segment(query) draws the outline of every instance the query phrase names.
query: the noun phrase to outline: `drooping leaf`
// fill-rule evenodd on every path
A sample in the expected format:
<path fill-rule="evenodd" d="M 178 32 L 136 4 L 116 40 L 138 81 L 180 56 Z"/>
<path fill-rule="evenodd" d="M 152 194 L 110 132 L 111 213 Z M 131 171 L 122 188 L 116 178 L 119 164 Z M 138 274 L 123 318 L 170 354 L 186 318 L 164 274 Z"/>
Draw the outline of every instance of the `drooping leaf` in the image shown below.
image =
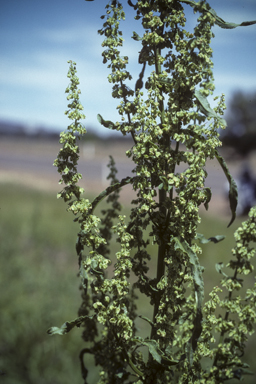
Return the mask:
<path fill-rule="evenodd" d="M 211 201 L 212 194 L 211 189 L 207 187 L 204 189 L 204 190 L 206 194 L 206 200 L 204 204 L 206 210 L 208 210 L 210 199 Z"/>
<path fill-rule="evenodd" d="M 167 356 L 164 353 L 159 347 L 159 346 L 156 340 L 149 339 L 147 340 L 140 338 L 132 339 L 132 341 L 134 341 L 138 342 L 139 345 L 143 345 L 148 347 L 149 352 L 153 358 L 153 359 L 159 363 L 163 362 L 168 365 L 177 365 L 179 362 L 180 361 L 171 359 Z"/>
<path fill-rule="evenodd" d="M 256 20 L 252 21 L 246 21 L 239 24 L 224 21 L 223 19 L 219 17 L 214 9 L 210 8 L 211 9 L 205 9 L 205 12 L 209 12 L 210 13 L 214 16 L 215 20 L 215 23 L 220 27 L 224 29 L 233 29 L 240 26 L 249 26 L 255 24 L 256 24 Z M 197 6 L 197 2 L 196 2 L 192 0 L 179 0 L 182 2 L 191 5 L 192 7 Z"/>
<path fill-rule="evenodd" d="M 194 92 L 196 98 L 199 102 L 199 110 L 206 116 L 212 118 L 216 118 L 221 124 L 225 126 L 227 125 L 226 121 L 222 118 L 211 108 L 209 103 L 207 99 L 199 90 L 195 90 L 195 94 Z"/>
<path fill-rule="evenodd" d="M 76 243 L 76 250 L 78 257 L 84 248 L 83 244 L 81 243 L 81 239 L 78 235 Z"/>
<path fill-rule="evenodd" d="M 91 208 L 90 213 L 93 212 L 93 211 L 99 203 L 101 201 L 107 196 L 111 193 L 114 192 L 124 186 L 128 184 L 132 184 L 135 180 L 139 178 L 140 177 L 136 176 L 134 177 L 127 177 L 123 179 L 119 182 L 109 186 L 96 197 L 93 201 L 91 205 Z"/>
<path fill-rule="evenodd" d="M 233 223 L 236 217 L 236 211 L 238 200 L 238 193 L 237 186 L 233 178 L 230 173 L 228 168 L 227 165 L 222 157 L 218 152 L 219 151 L 215 150 L 215 156 L 222 168 L 229 183 L 229 199 L 230 207 L 232 215 L 230 223 L 229 222 L 228 227 Z"/>
<path fill-rule="evenodd" d="M 219 27 L 220 27 L 224 29 L 233 29 L 240 26 L 249 26 L 255 24 L 256 24 L 256 21 L 246 21 L 239 24 L 234 23 L 225 21 L 217 15 L 215 11 L 212 8 L 208 11 L 215 17 L 216 23 Z"/>
<path fill-rule="evenodd" d="M 238 379 L 239 381 L 243 379 L 243 375 L 254 375 L 255 373 L 247 369 L 241 368 L 239 366 L 239 368 L 232 370 L 233 374 L 234 374 L 234 378 Z"/>
<path fill-rule="evenodd" d="M 51 335 L 57 334 L 59 335 L 63 335 L 67 333 L 72 329 L 75 327 L 80 327 L 84 320 L 88 318 L 93 318 L 93 316 L 81 316 L 76 319 L 70 322 L 65 322 L 60 328 L 58 327 L 52 327 L 47 330 L 47 333 Z"/>
<path fill-rule="evenodd" d="M 159 351 L 160 353 L 158 343 L 154 340 L 148 340 L 143 342 L 144 345 L 147 345 L 149 352 L 156 362 L 161 363 L 161 354 L 160 356 Z"/>
<path fill-rule="evenodd" d="M 144 316 L 140 315 L 138 317 L 144 320 L 150 324 L 152 327 L 153 325 L 152 319 L 151 321 L 149 318 L 148 318 Z"/>
<path fill-rule="evenodd" d="M 203 234 L 197 233 L 195 238 L 198 239 L 201 244 L 205 244 L 210 242 L 211 240 L 213 243 L 217 243 L 223 240 L 226 237 L 223 235 L 218 235 L 211 237 L 207 239 Z"/>
<path fill-rule="evenodd" d="M 133 36 L 132 37 L 135 41 L 139 41 L 143 39 L 134 31 L 133 32 Z"/>
<path fill-rule="evenodd" d="M 193 323 L 194 326 L 191 337 L 186 346 L 187 356 L 191 366 L 193 362 L 193 353 L 197 347 L 197 343 L 202 331 L 202 306 L 204 295 L 204 283 L 202 275 L 202 270 L 200 266 L 198 258 L 196 254 L 189 245 L 186 240 L 178 238 L 179 237 L 174 237 L 175 243 L 175 249 L 179 249 L 188 255 L 191 268 L 191 272 L 193 277 L 195 290 L 196 306 L 196 312 Z"/>
<path fill-rule="evenodd" d="M 223 235 L 216 235 L 218 236 L 211 237 L 207 240 L 214 242 L 212 243 L 217 243 L 225 239 L 225 236 Z"/>
<path fill-rule="evenodd" d="M 136 10 L 138 6 L 137 5 L 137 4 L 134 5 L 131 0 L 128 0 L 127 2 L 129 6 L 133 7 L 134 9 L 135 10 Z"/>
<path fill-rule="evenodd" d="M 97 116 L 97 120 L 98 120 L 100 124 L 107 128 L 112 129 L 116 128 L 115 127 L 115 125 L 112 121 L 108 120 L 104 120 L 102 116 L 99 113 Z"/>
<path fill-rule="evenodd" d="M 218 263 L 216 263 L 215 266 L 216 271 L 226 277 L 228 277 L 228 275 L 224 273 L 222 269 L 224 268 L 224 263 L 222 262 Z"/>

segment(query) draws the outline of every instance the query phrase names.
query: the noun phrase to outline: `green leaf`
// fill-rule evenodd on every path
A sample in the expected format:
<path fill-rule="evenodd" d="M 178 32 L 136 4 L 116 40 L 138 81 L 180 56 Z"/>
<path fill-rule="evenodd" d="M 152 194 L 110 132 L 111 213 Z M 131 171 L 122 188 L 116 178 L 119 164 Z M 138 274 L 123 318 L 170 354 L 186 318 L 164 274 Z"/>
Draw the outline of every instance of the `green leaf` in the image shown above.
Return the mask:
<path fill-rule="evenodd" d="M 256 21 L 246 21 L 239 24 L 234 23 L 225 21 L 217 15 L 215 11 L 212 8 L 208 11 L 215 17 L 216 23 L 219 27 L 220 27 L 224 29 L 233 29 L 240 26 L 247 26 L 251 25 L 256 24 Z"/>
<path fill-rule="evenodd" d="M 225 236 L 223 235 L 216 235 L 218 236 L 211 237 L 207 240 L 211 241 L 213 241 L 211 242 L 217 243 L 225 239 Z"/>
<path fill-rule="evenodd" d="M 209 203 L 211 199 L 212 195 L 211 189 L 207 187 L 203 190 L 206 192 L 206 200 L 204 204 L 206 210 L 208 210 Z"/>
<path fill-rule="evenodd" d="M 224 268 L 224 266 L 223 262 L 219 262 L 221 263 L 216 263 L 215 267 L 216 271 L 226 277 L 228 277 L 228 275 L 224 273 L 222 269 Z"/>
<path fill-rule="evenodd" d="M 168 182 L 167 178 L 163 176 L 159 176 L 159 178 L 162 182 L 158 185 L 158 189 L 160 190 L 163 189 L 167 191 L 169 186 L 168 183 Z"/>
<path fill-rule="evenodd" d="M 208 238 L 208 239 L 203 236 L 205 235 L 197 233 L 195 238 L 199 240 L 201 244 L 205 244 L 210 242 L 211 240 L 213 243 L 217 243 L 223 240 L 226 237 L 223 235 L 218 235 Z"/>
<path fill-rule="evenodd" d="M 226 126 L 227 124 L 225 120 L 218 115 L 217 114 L 213 109 L 211 109 L 210 105 L 207 99 L 200 91 L 196 90 L 195 91 L 195 96 L 197 99 L 199 103 L 199 110 L 206 116 L 212 118 L 216 118 L 222 125 Z"/>
<path fill-rule="evenodd" d="M 47 330 L 47 333 L 51 335 L 57 334 L 59 335 L 63 335 L 67 333 L 72 329 L 75 327 L 80 327 L 84 320 L 88 318 L 93 318 L 93 316 L 81 316 L 76 319 L 70 322 L 65 322 L 60 328 L 56 327 L 52 327 Z"/>
<path fill-rule="evenodd" d="M 133 36 L 132 37 L 135 41 L 139 41 L 143 39 L 134 31 L 133 32 Z"/>
<path fill-rule="evenodd" d="M 247 369 L 241 368 L 239 366 L 239 368 L 232 370 L 233 374 L 234 374 L 234 378 L 238 379 L 239 381 L 243 380 L 243 375 L 254 375 L 254 372 L 251 371 Z"/>
<path fill-rule="evenodd" d="M 158 343 L 154 340 L 147 340 L 149 341 L 144 341 L 143 344 L 148 346 L 149 352 L 154 359 L 155 360 L 159 363 L 161 363 L 161 357 L 160 353 L 161 353 L 159 349 Z"/>
<path fill-rule="evenodd" d="M 172 365 L 176 365 L 180 362 L 177 360 L 173 360 L 166 356 L 162 350 L 160 349 L 158 344 L 156 340 L 151 340 L 153 339 L 148 340 L 144 340 L 140 338 L 138 338 L 131 340 L 134 341 L 139 342 L 140 345 L 148 346 L 149 352 L 153 358 L 153 359 L 159 363 L 164 362 L 165 364 Z"/>
<path fill-rule="evenodd" d="M 128 184 L 132 184 L 138 177 L 136 176 L 134 177 L 127 177 L 121 180 L 121 181 L 109 186 L 96 197 L 93 201 L 91 205 L 91 209 L 90 214 L 102 200 L 111 193 L 114 192 L 124 186 Z"/>
<path fill-rule="evenodd" d="M 150 324 L 152 327 L 153 325 L 153 324 L 152 320 L 148 319 L 147 317 L 140 315 L 138 317 L 144 320 Z"/>
<path fill-rule="evenodd" d="M 107 128 L 111 129 L 115 129 L 115 125 L 112 121 L 108 120 L 104 120 L 102 116 L 99 113 L 97 116 L 97 120 L 98 120 L 100 124 Z"/>
<path fill-rule="evenodd" d="M 83 244 L 81 243 L 81 239 L 78 235 L 76 243 L 76 250 L 78 257 L 84 248 Z"/>
<path fill-rule="evenodd" d="M 193 362 L 193 353 L 197 347 L 197 343 L 202 331 L 202 306 L 204 295 L 204 284 L 202 274 L 202 270 L 200 266 L 198 258 L 187 242 L 186 240 L 178 238 L 179 237 L 174 237 L 175 243 L 175 249 L 179 249 L 188 255 L 191 268 L 191 273 L 193 277 L 195 290 L 196 306 L 196 312 L 193 323 L 194 327 L 192 333 L 192 335 L 186 346 L 187 356 L 191 366 Z"/>
<path fill-rule="evenodd" d="M 230 223 L 229 222 L 228 227 L 233 223 L 236 217 L 236 211 L 238 200 L 238 193 L 237 186 L 235 182 L 228 169 L 227 165 L 222 157 L 218 152 L 219 151 L 215 150 L 215 157 L 216 157 L 224 172 L 229 183 L 229 199 L 230 207 L 232 215 Z"/>
<path fill-rule="evenodd" d="M 210 8 L 211 9 L 205 9 L 205 12 L 208 12 L 212 14 L 215 18 L 215 23 L 220 27 L 224 29 L 231 29 L 235 28 L 239 26 L 249 26 L 255 24 L 256 24 L 256 20 L 254 21 L 246 21 L 239 24 L 224 21 L 223 19 L 218 16 L 214 9 Z M 190 4 L 192 7 L 197 6 L 197 2 L 196 2 L 192 0 L 179 0 L 182 2 L 188 4 Z"/>

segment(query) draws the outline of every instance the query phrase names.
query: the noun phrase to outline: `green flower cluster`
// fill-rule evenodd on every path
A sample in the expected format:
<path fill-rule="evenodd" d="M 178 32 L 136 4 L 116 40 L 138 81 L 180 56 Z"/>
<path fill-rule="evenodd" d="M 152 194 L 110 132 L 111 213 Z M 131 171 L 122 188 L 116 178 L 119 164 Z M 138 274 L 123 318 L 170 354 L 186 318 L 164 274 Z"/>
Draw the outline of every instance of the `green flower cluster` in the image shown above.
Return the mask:
<path fill-rule="evenodd" d="M 82 176 L 77 171 L 77 164 L 79 157 L 79 148 L 76 143 L 80 136 L 86 133 L 85 128 L 81 125 L 80 120 L 85 119 L 85 115 L 82 113 L 83 107 L 80 103 L 79 96 L 81 92 L 78 88 L 79 80 L 76 74 L 76 62 L 68 61 L 70 64 L 69 70 L 67 76 L 70 80 L 71 84 L 67 87 L 65 92 L 68 93 L 67 100 L 69 101 L 68 108 L 69 108 L 65 113 L 72 122 L 65 132 L 61 132 L 60 137 L 60 142 L 63 146 L 60 150 L 58 155 L 54 163 L 62 177 L 60 183 L 64 183 L 66 186 L 58 196 L 63 198 L 66 201 L 70 201 L 74 195 L 78 200 L 84 191 L 76 185 Z M 79 136 L 75 136 L 77 132 Z"/>
<path fill-rule="evenodd" d="M 252 242 L 256 243 L 256 208 L 252 208 L 249 213 L 249 218 L 237 230 L 234 235 L 236 244 L 232 251 L 233 258 L 226 266 L 232 274 L 228 275 L 223 271 L 223 263 L 217 264 L 217 269 L 223 276 L 221 283 L 221 287 L 215 287 L 210 295 L 211 299 L 204 305 L 204 320 L 202 333 L 197 352 L 198 361 L 204 357 L 208 357 L 212 360 L 211 369 L 202 375 L 206 383 L 223 382 L 232 378 L 236 378 L 240 380 L 244 375 L 254 373 L 248 370 L 248 365 L 242 361 L 242 359 L 248 338 L 254 331 L 254 326 L 256 319 L 256 282 L 252 288 L 243 289 L 243 277 L 253 272 L 253 266 L 251 262 L 255 254 L 255 249 L 251 247 Z M 222 300 L 220 295 L 224 288 L 228 294 Z M 221 308 L 221 315 L 219 312 Z"/>
<path fill-rule="evenodd" d="M 228 299 L 220 299 L 218 286 L 212 290 L 210 301 L 204 303 L 204 283 L 199 258 L 202 251 L 198 242 L 219 241 L 224 238 L 219 236 L 207 240 L 196 231 L 200 222 L 199 208 L 202 204 L 207 210 L 211 197 L 211 190 L 205 186 L 207 159 L 217 158 L 230 184 L 231 224 L 235 218 L 237 195 L 235 183 L 217 149 L 221 145 L 218 129 L 226 126 L 222 117 L 225 108 L 224 95 L 220 97 L 216 107 L 212 109 L 206 98 L 214 92 L 210 41 L 214 36 L 211 29 L 216 23 L 226 29 L 229 24 L 220 19 L 206 1 L 178 0 L 128 1 L 143 29 L 141 37 L 134 31 L 132 37 L 140 46 L 138 61 L 141 69 L 133 90 L 129 87 L 132 77 L 128 70 L 128 57 L 119 55 L 124 41 L 119 24 L 126 19 L 121 2 L 113 0 L 107 4 L 103 27 L 99 32 L 104 38 L 103 63 L 107 64 L 111 72 L 107 78 L 113 85 L 112 97 L 119 99 L 117 109 L 122 121 L 113 122 L 98 115 L 99 122 L 105 127 L 133 137 L 133 146 L 127 153 L 134 163 L 134 176 L 117 181 L 114 160 L 110 158 L 110 186 L 91 202 L 81 196 L 83 191 L 77 184 L 82 176 L 76 171 L 79 152 L 76 142 L 85 131 L 79 121 L 84 117 L 80 102 L 75 63 L 70 62 L 69 76 L 71 83 L 66 91 L 70 102 L 66 113 L 72 122 L 59 140 L 63 145 L 55 162 L 66 186 L 59 194 L 68 204 L 80 225 L 76 246 L 82 283 L 82 301 L 78 318 L 48 332 L 62 334 L 77 326 L 83 326 L 83 338 L 87 345 L 80 353 L 83 378 L 87 384 L 88 371 L 84 364 L 84 355 L 93 354 L 96 365 L 101 366 L 99 384 L 114 383 L 220 383 L 230 378 L 241 378 L 247 371 L 240 358 L 248 334 L 252 333 L 255 314 L 255 289 L 247 290 L 243 300 L 233 292 L 242 288 L 240 275 L 252 272 L 250 260 L 254 253 L 249 244 L 255 240 L 255 210 L 251 211 L 249 220 L 235 233 L 236 246 L 232 252 L 235 258 L 228 265 L 234 272 L 233 276 L 224 275 L 221 285 L 228 291 Z M 121 207 L 118 201 L 120 188 L 130 183 L 137 196 L 133 201 L 129 219 L 119 213 Z M 137 314 L 137 296 L 148 298 L 152 307 L 152 320 Z M 184 4 L 190 5 L 199 16 L 193 32 L 186 30 L 186 14 Z M 141 338 L 137 325 L 138 316 L 151 326 L 150 335 Z M 103 211 L 101 219 L 93 212 L 104 197 L 111 206 Z M 157 258 L 156 277 L 149 272 L 151 258 Z M 119 244 L 119 251 L 112 254 L 110 244 L 112 236 Z M 202 364 L 204 358 L 212 358 L 212 365 L 206 369 Z M 150 253 L 149 248 L 151 242 L 157 250 L 155 255 Z M 226 313 L 218 318 L 216 312 L 219 308 Z M 147 66 L 153 69 L 145 80 Z M 222 268 L 218 264 L 218 270 L 223 273 Z M 146 348 L 149 354 L 142 353 Z"/>

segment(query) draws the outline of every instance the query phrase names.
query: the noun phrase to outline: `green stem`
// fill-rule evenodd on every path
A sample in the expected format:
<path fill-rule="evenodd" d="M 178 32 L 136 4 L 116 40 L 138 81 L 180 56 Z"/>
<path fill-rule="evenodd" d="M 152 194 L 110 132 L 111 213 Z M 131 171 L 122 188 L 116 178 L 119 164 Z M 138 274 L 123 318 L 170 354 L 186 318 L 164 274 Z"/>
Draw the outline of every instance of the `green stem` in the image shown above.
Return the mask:
<path fill-rule="evenodd" d="M 139 178 L 139 176 L 134 176 L 136 177 L 127 177 L 123 179 L 119 182 L 111 185 L 108 187 L 97 196 L 93 201 L 91 205 L 90 213 L 92 213 L 98 204 L 106 197 L 113 192 L 128 184 L 133 184 L 135 180 Z"/>
<path fill-rule="evenodd" d="M 157 272 L 156 279 L 158 283 L 164 275 L 165 271 L 165 265 L 164 261 L 166 250 L 166 245 L 164 241 L 160 241 L 158 249 Z M 167 193 L 163 188 L 159 190 L 159 210 L 161 214 L 165 217 L 168 215 L 167 210 L 163 203 L 166 201 Z M 155 48 L 155 63 L 156 73 L 158 76 L 161 72 L 161 66 L 157 58 L 161 55 L 161 51 L 159 48 Z M 153 320 L 153 324 L 155 324 L 156 318 L 159 308 L 161 296 L 161 293 L 159 292 L 156 298 L 154 307 Z M 161 124 L 162 126 L 164 119 L 164 107 L 162 91 L 160 90 L 161 97 L 159 101 L 160 116 Z M 167 134 L 163 134 L 164 144 L 164 150 L 168 151 L 170 144 L 170 139 Z M 156 327 L 153 326 L 151 330 L 151 339 L 156 337 Z M 164 172 L 167 173 L 168 169 L 167 161 L 165 163 L 164 168 Z"/>

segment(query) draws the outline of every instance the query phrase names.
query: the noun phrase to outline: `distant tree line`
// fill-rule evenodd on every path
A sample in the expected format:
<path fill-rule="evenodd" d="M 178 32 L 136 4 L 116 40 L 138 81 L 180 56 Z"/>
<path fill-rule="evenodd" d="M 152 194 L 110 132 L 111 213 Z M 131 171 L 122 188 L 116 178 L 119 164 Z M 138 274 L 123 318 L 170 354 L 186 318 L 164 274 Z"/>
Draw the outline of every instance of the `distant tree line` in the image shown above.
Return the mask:
<path fill-rule="evenodd" d="M 234 92 L 234 94 L 229 104 L 228 113 L 226 117 L 227 124 L 227 128 L 222 134 L 222 138 L 223 146 L 225 146 L 233 148 L 235 152 L 243 157 L 245 157 L 252 151 L 256 149 L 256 91 L 252 93 L 247 93 L 240 91 Z"/>

